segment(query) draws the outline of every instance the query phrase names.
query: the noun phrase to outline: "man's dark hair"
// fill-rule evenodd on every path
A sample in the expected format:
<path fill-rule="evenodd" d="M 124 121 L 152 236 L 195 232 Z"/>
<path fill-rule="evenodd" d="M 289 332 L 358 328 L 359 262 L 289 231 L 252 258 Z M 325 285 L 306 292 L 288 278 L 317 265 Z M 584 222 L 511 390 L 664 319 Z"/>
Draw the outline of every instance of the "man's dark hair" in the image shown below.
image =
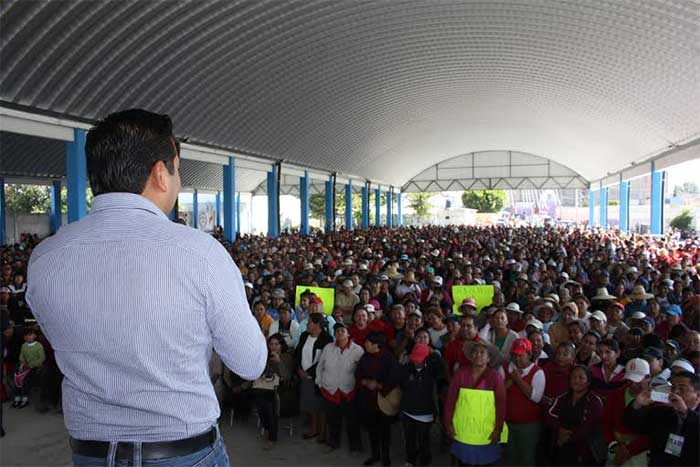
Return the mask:
<path fill-rule="evenodd" d="M 619 342 L 616 340 L 612 338 L 607 338 L 600 341 L 598 345 L 606 346 L 615 352 L 619 352 L 620 350 Z"/>
<path fill-rule="evenodd" d="M 170 174 L 175 173 L 174 159 L 179 153 L 179 143 L 173 144 L 172 123 L 169 116 L 157 114 L 139 109 L 132 109 L 111 114 L 96 124 L 87 134 L 85 147 L 89 179 L 94 196 L 111 192 L 142 193 L 154 165 L 159 161 L 163 161 Z"/>

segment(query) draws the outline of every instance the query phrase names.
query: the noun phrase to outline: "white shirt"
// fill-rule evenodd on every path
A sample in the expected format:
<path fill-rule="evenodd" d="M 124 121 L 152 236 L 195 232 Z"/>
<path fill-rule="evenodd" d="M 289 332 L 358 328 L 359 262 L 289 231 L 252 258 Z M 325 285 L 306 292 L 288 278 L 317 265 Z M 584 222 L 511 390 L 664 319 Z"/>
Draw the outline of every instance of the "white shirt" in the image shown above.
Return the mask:
<path fill-rule="evenodd" d="M 308 336 L 302 349 L 301 367 L 305 371 L 311 367 L 315 362 L 314 354 L 313 350 L 317 337 L 309 335 Z"/>
<path fill-rule="evenodd" d="M 329 393 L 334 394 L 338 389 L 346 394 L 351 393 L 355 386 L 355 370 L 360 359 L 364 353 L 363 347 L 351 341 L 349 345 L 346 349 L 342 350 L 337 344 L 333 343 L 326 345 L 321 353 L 316 371 L 316 384 L 322 388 L 326 389 Z"/>

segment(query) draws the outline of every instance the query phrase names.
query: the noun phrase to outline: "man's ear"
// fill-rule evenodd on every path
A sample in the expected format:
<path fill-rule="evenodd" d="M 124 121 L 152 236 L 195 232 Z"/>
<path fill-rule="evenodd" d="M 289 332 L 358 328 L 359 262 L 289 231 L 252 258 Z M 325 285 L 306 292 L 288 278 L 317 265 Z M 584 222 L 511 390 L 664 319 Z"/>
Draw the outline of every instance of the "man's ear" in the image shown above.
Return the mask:
<path fill-rule="evenodd" d="M 169 173 L 165 164 L 163 161 L 159 161 L 154 164 L 151 170 L 150 182 L 152 183 L 152 187 L 156 190 L 160 192 L 168 192 L 168 173 Z"/>

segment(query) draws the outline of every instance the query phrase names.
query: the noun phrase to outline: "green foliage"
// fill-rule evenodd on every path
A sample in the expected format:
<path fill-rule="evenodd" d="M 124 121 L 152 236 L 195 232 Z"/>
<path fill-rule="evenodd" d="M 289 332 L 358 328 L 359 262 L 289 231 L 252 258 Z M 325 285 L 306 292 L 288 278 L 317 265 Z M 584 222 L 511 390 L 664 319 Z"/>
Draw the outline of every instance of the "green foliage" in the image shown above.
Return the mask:
<path fill-rule="evenodd" d="M 408 195 L 409 201 L 409 205 L 414 211 L 419 218 L 424 218 L 429 215 L 431 206 L 429 202 L 429 199 L 431 195 L 430 193 L 412 193 Z"/>
<path fill-rule="evenodd" d="M 693 217 L 688 210 L 684 210 L 677 216 L 670 221 L 670 226 L 681 231 L 685 232 L 690 231 L 693 223 Z"/>
<path fill-rule="evenodd" d="M 8 212 L 28 214 L 49 214 L 51 205 L 50 198 L 50 187 L 43 185 L 9 184 L 5 186 L 5 192 L 6 208 Z M 64 186 L 61 191 L 61 213 L 67 213 L 67 190 Z M 88 211 L 90 209 L 93 197 L 92 192 L 88 186 L 86 193 Z"/>
<path fill-rule="evenodd" d="M 494 213 L 500 211 L 505 206 L 506 200 L 506 193 L 502 190 L 472 190 L 470 191 L 465 191 L 462 196 L 462 202 L 464 207 L 468 208 L 475 209 L 479 212 L 486 213 Z"/>
<path fill-rule="evenodd" d="M 309 195 L 310 217 L 320 221 L 325 221 L 325 194 L 321 193 L 317 193 Z M 360 225 L 362 216 L 362 198 L 360 193 L 352 193 L 352 213 L 355 225 Z M 345 197 L 344 193 L 336 193 L 335 200 L 335 205 L 336 217 L 344 220 L 345 212 Z M 374 193 L 370 193 L 370 218 L 373 219 L 374 207 Z M 381 201 L 385 207 L 386 195 L 382 193 Z"/>

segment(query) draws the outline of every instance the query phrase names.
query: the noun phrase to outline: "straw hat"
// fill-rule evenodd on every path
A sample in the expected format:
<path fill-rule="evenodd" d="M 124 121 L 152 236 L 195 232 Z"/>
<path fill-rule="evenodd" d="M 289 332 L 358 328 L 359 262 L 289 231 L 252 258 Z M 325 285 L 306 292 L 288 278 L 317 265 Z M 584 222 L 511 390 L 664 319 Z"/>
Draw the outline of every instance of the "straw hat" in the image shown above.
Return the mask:
<path fill-rule="evenodd" d="M 593 300 L 616 300 L 617 298 L 616 296 L 610 295 L 607 289 L 608 288 L 598 288 L 596 292 L 596 296 L 593 297 Z"/>
<path fill-rule="evenodd" d="M 390 266 L 386 274 L 390 279 L 399 279 L 403 277 L 403 275 L 402 274 L 398 272 L 398 267 L 395 265 L 391 265 L 393 266 Z"/>
<path fill-rule="evenodd" d="M 412 271 L 408 271 L 405 276 L 404 275 L 402 281 L 412 283 L 416 283 L 417 281 L 415 277 L 415 273 Z"/>
<path fill-rule="evenodd" d="M 634 287 L 632 293 L 628 296 L 633 300 L 643 300 L 650 299 L 654 297 L 653 294 L 647 293 L 642 285 L 638 285 Z"/>

